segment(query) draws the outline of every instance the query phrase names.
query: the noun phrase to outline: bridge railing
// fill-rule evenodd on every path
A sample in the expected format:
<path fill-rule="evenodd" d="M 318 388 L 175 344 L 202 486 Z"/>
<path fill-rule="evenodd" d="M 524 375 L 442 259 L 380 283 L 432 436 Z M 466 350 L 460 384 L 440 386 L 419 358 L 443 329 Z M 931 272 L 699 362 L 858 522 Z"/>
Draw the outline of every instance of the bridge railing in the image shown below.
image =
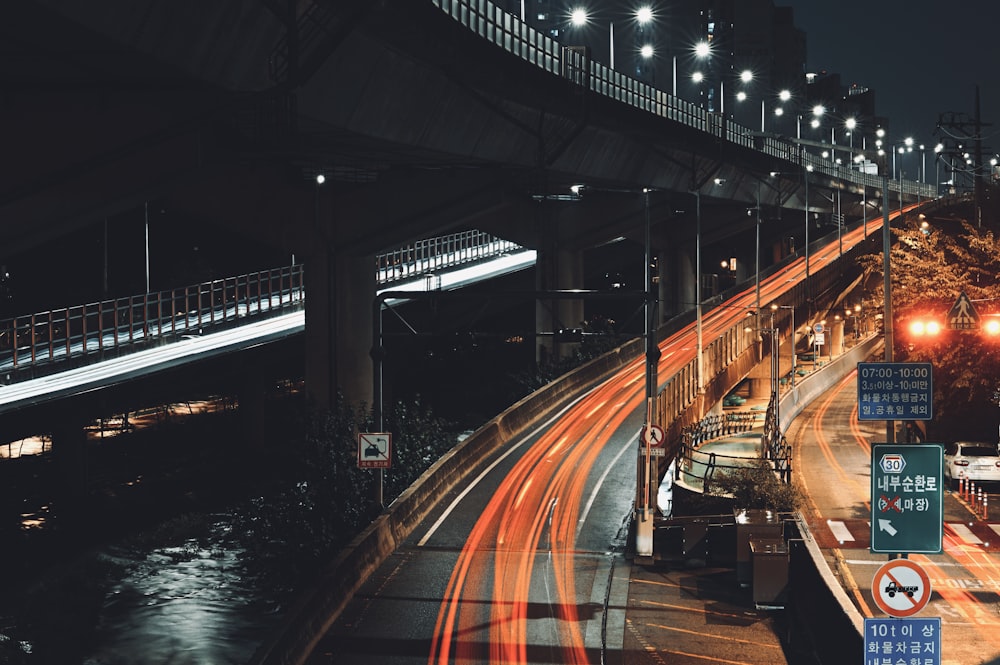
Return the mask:
<path fill-rule="evenodd" d="M 91 356 L 100 357 L 136 350 L 160 342 L 200 333 L 208 329 L 237 322 L 241 319 L 279 314 L 302 307 L 305 299 L 304 266 L 298 264 L 161 291 L 79 305 L 0 320 L 0 370 L 7 380 L 17 380 L 17 374 L 29 374 L 35 369 Z"/>
<path fill-rule="evenodd" d="M 55 363 L 80 362 L 133 351 L 253 317 L 272 315 L 303 307 L 305 300 L 304 265 L 297 264 L 177 288 L 0 319 L 0 380 L 7 382 L 28 378 L 42 368 L 53 372 Z M 523 249 L 520 245 L 477 230 L 466 231 L 421 240 L 376 256 L 377 282 L 382 285 L 493 258 Z"/>
<path fill-rule="evenodd" d="M 566 47 L 487 0 L 432 0 L 435 6 L 483 38 L 519 57 L 553 74 L 571 79 L 596 93 L 653 114 L 685 125 L 737 145 L 801 164 L 813 166 L 813 170 L 853 183 L 873 187 L 881 187 L 884 181 L 878 176 L 838 165 L 832 160 L 802 153 L 792 139 L 770 136 L 765 137 L 752 129 L 731 121 L 722 114 L 712 112 L 612 69 L 600 63 L 588 62 L 588 56 L 581 49 Z M 937 197 L 936 187 L 930 184 L 890 179 L 886 184 L 889 190 L 930 198 Z"/>
<path fill-rule="evenodd" d="M 379 284 L 387 284 L 420 276 L 433 271 L 446 269 L 489 259 L 523 249 L 520 245 L 478 230 L 466 230 L 466 231 L 420 240 L 405 246 L 376 255 L 377 280 Z"/>

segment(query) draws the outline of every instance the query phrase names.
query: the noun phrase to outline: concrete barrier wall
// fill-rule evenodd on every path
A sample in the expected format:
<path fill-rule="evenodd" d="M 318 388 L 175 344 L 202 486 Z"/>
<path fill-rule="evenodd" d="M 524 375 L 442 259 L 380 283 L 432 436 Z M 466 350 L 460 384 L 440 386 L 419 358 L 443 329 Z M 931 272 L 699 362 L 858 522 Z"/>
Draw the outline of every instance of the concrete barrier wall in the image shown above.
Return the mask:
<path fill-rule="evenodd" d="M 789 580 L 790 606 L 794 632 L 813 646 L 814 654 L 823 665 L 838 665 L 842 663 L 859 662 L 863 657 L 863 640 L 864 620 L 844 589 L 839 578 L 833 574 L 827 560 L 808 530 L 805 519 L 799 514 L 798 522 L 802 531 L 802 540 L 790 545 Z M 806 377 L 784 396 L 779 407 L 780 428 L 783 432 L 809 403 L 837 384 L 862 362 L 868 359 L 882 344 L 881 336 L 874 336 L 857 345 L 831 362 L 821 370 Z"/>
<path fill-rule="evenodd" d="M 881 346 L 883 341 L 881 336 L 872 336 L 858 344 L 833 360 L 819 372 L 815 372 L 797 381 L 796 386 L 788 391 L 780 400 L 779 412 L 780 430 L 784 432 L 792 422 L 810 402 L 838 383 L 852 371 L 856 369 L 857 364 L 866 360 Z"/>

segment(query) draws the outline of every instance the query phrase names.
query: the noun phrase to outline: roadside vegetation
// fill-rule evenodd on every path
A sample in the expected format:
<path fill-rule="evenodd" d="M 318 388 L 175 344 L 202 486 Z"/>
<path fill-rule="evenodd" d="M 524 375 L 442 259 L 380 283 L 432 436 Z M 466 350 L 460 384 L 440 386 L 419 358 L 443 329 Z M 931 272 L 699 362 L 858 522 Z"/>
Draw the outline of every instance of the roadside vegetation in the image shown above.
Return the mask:
<path fill-rule="evenodd" d="M 894 223 L 890 270 L 893 308 L 893 360 L 897 362 L 928 362 L 932 364 L 934 389 L 933 420 L 927 424 L 927 440 L 936 441 L 964 438 L 997 441 L 1000 415 L 1000 336 L 987 335 L 981 330 L 949 330 L 947 316 L 962 292 L 972 302 L 982 322 L 1000 319 L 1000 194 L 997 187 L 989 186 L 981 220 L 977 218 L 971 199 L 944 202 L 921 215 L 907 214 L 901 223 Z M 863 303 L 864 312 L 883 312 L 882 289 L 878 286 L 883 280 L 883 257 L 880 249 L 860 259 L 868 279 L 866 292 L 871 296 Z M 938 335 L 914 335 L 908 325 L 915 320 L 934 320 L 943 328 Z"/>

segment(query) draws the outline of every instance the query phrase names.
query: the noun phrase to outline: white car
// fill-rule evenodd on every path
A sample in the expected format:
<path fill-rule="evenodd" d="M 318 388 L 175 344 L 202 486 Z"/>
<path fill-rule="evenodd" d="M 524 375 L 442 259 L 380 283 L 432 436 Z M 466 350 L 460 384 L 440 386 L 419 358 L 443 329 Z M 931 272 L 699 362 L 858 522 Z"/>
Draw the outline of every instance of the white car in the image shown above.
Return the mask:
<path fill-rule="evenodd" d="M 955 488 L 960 479 L 964 478 L 978 482 L 1000 482 L 1000 451 L 996 443 L 966 441 L 946 443 L 944 450 L 944 463 L 943 474 L 950 487 Z"/>

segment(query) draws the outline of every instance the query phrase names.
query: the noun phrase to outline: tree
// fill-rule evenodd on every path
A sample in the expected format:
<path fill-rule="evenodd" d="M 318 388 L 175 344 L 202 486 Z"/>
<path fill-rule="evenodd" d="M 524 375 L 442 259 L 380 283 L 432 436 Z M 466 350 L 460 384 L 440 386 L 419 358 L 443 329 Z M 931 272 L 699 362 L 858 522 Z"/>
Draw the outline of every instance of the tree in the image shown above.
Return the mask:
<path fill-rule="evenodd" d="M 899 362 L 930 362 L 934 370 L 934 420 L 928 424 L 928 434 L 933 438 L 995 438 L 1000 420 L 997 397 L 1000 393 L 1000 338 L 987 336 L 980 330 L 948 330 L 947 316 L 960 294 L 965 293 L 983 320 L 1000 313 L 1000 240 L 997 236 L 998 222 L 996 218 L 984 219 L 981 227 L 968 222 L 974 212 L 970 201 L 941 205 L 931 212 L 919 215 L 907 215 L 892 227 L 893 242 L 890 254 L 894 344 L 893 359 Z M 883 311 L 882 289 L 874 283 L 883 279 L 883 254 L 879 251 L 860 258 L 868 279 L 866 293 L 871 294 L 864 304 L 866 310 Z M 942 329 L 938 335 L 914 334 L 909 328 L 909 323 L 935 319 Z"/>
<path fill-rule="evenodd" d="M 738 508 L 771 510 L 777 512 L 791 512 L 797 509 L 801 502 L 801 494 L 797 487 L 789 483 L 782 483 L 777 476 L 770 461 L 760 456 L 751 465 L 731 470 L 721 474 L 713 481 L 713 493 L 722 493 L 733 497 L 733 505 Z"/>

